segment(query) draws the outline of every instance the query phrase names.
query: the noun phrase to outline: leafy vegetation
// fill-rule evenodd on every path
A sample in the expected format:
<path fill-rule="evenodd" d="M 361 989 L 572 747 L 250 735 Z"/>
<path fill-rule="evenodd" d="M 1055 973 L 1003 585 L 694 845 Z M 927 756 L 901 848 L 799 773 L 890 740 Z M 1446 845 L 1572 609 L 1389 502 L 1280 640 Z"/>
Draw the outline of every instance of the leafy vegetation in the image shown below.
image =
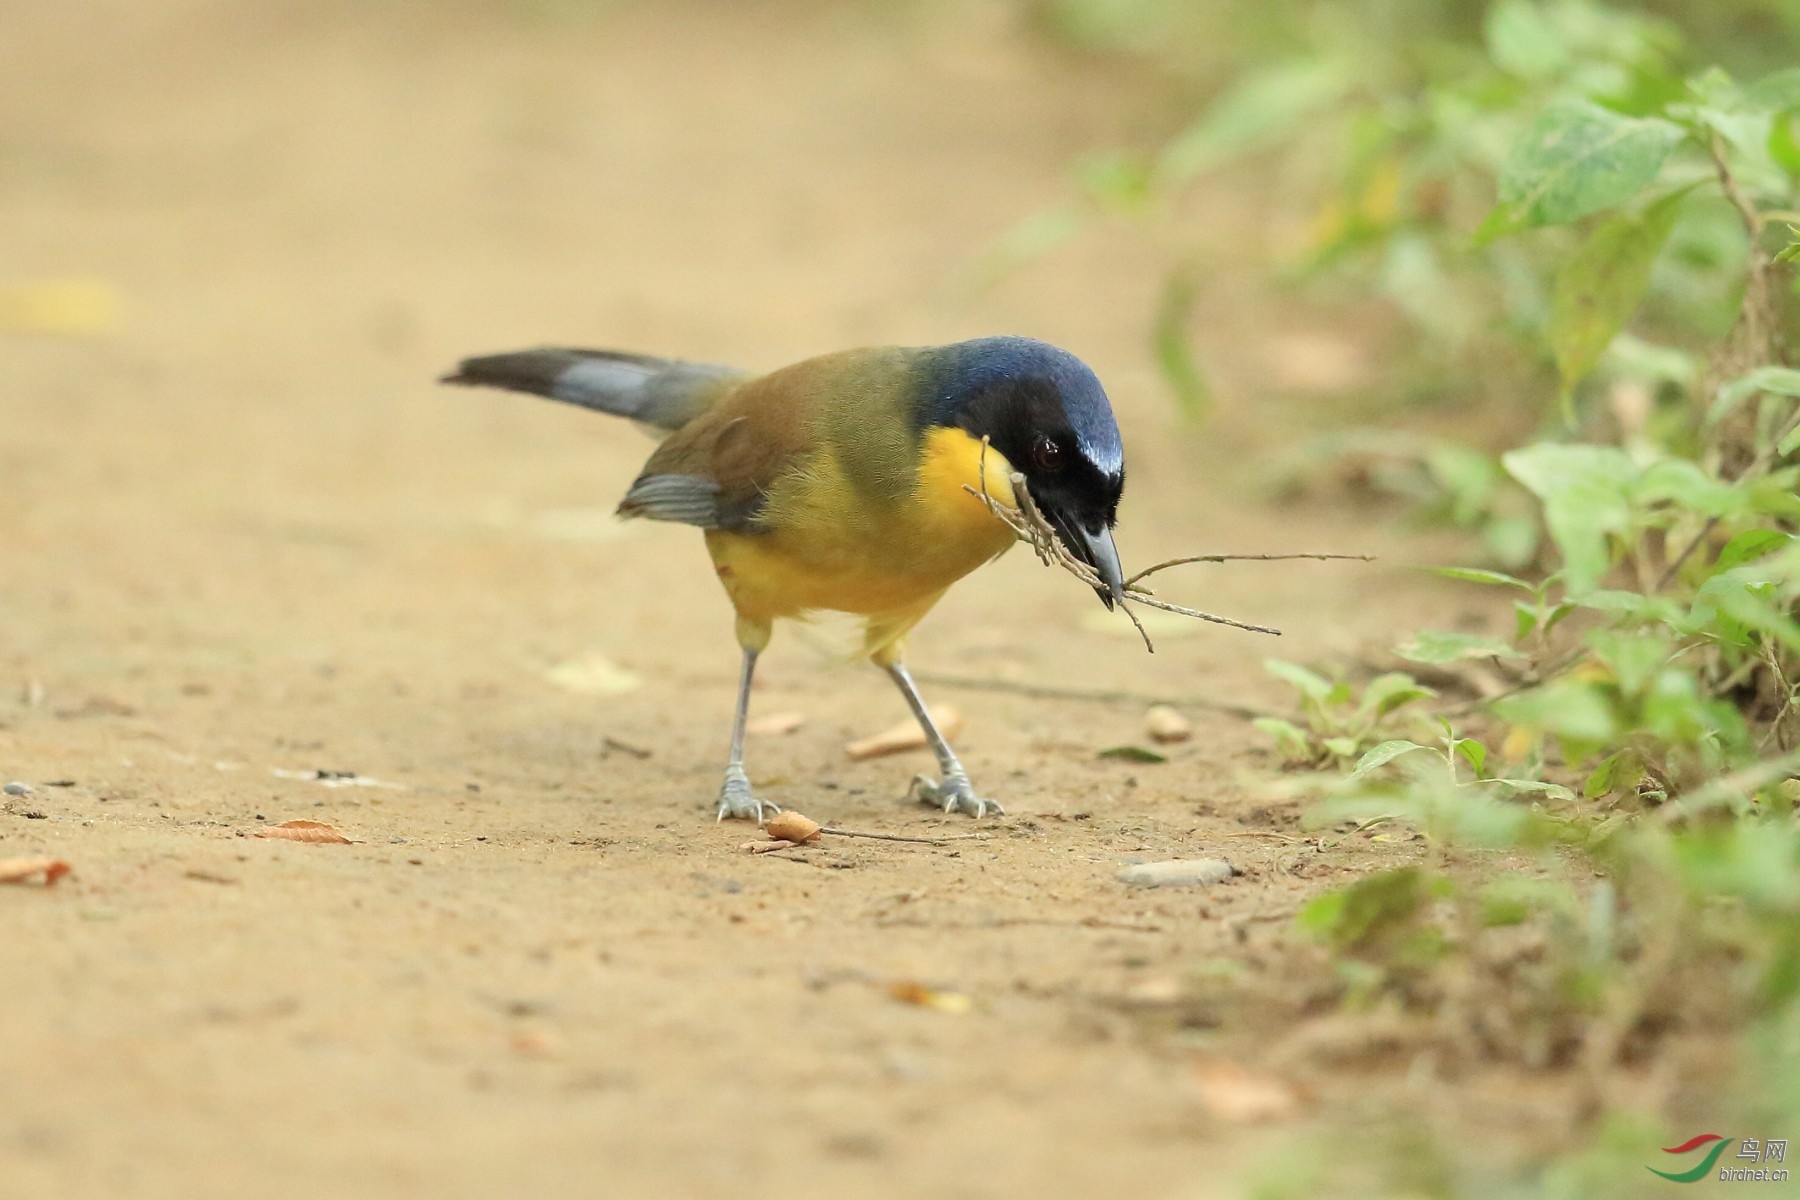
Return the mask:
<path fill-rule="evenodd" d="M 1194 122 L 1153 154 L 1118 156 L 1083 172 L 1086 213 L 1178 222 L 1180 194 L 1210 172 L 1252 156 L 1314 206 L 1287 266 L 1299 283 L 1382 294 L 1413 326 L 1408 352 L 1442 404 L 1504 412 L 1486 444 L 1383 434 L 1386 452 L 1412 461 L 1411 492 L 1480 537 L 1479 565 L 1443 571 L 1511 611 L 1489 633 L 1419 631 L 1394 651 L 1414 672 L 1381 674 L 1363 688 L 1284 662 L 1268 668 L 1299 692 L 1299 720 L 1258 722 L 1290 763 L 1331 768 L 1312 818 L 1320 826 L 1400 823 L 1422 834 L 1419 858 L 1313 899 L 1298 924 L 1332 952 L 1343 1005 L 1409 1013 L 1419 1038 L 1465 1060 L 1575 1069 L 1592 1087 L 1590 1156 L 1630 1117 L 1608 1116 L 1606 1077 L 1676 1038 L 1738 1035 L 1765 1075 L 1741 1105 L 1800 1127 L 1800 824 L 1800 496 L 1800 372 L 1787 364 L 1798 318 L 1792 266 L 1800 251 L 1800 68 L 1768 69 L 1771 45 L 1730 41 L 1745 28 L 1772 35 L 1776 62 L 1800 40 L 1792 8 L 1752 4 L 1626 8 L 1565 0 L 1499 0 L 1490 4 L 1273 5 L 1273 34 Z M 1177 20 L 1158 4 L 1052 4 L 1091 39 Z M 1195 412 L 1198 369 L 1167 344 L 1193 264 L 1175 260 L 1156 344 L 1187 410 Z M 1579 1154 L 1534 1173 L 1529 1194 L 1586 1194 Z M 1449 1169 L 1417 1195 L 1463 1195 L 1485 1190 Z M 1275 1187 L 1268 1195 L 1320 1194 L 1316 1181 Z"/>

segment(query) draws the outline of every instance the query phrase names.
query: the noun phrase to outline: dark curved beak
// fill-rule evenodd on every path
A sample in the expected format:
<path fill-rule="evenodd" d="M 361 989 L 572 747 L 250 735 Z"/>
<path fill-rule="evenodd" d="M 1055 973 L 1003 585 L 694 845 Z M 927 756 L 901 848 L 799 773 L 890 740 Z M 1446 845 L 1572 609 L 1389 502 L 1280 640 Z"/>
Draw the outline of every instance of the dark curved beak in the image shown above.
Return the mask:
<path fill-rule="evenodd" d="M 1053 521 L 1060 538 L 1072 554 L 1093 568 L 1104 586 L 1094 589 L 1109 611 L 1124 597 L 1124 583 L 1122 569 L 1110 527 L 1098 520 L 1090 527 L 1086 527 L 1076 520 L 1057 517 Z"/>

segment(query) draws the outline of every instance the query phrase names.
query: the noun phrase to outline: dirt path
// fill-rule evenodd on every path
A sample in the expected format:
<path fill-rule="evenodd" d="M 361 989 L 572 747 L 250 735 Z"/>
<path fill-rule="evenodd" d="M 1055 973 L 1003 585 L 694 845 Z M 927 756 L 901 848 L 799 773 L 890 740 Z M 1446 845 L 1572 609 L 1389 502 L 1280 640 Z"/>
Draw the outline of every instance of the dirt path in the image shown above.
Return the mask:
<path fill-rule="evenodd" d="M 1195 1060 L 1261 1054 L 1244 1030 L 1145 1034 L 1160 1005 L 1223 954 L 1251 963 L 1284 947 L 1287 911 L 1377 850 L 1301 851 L 1280 836 L 1294 818 L 1239 782 L 1266 762 L 1242 723 L 1198 711 L 1199 738 L 1159 766 L 1096 760 L 1098 749 L 1140 740 L 1141 708 L 938 691 L 969 713 L 965 759 L 1012 816 L 948 846 L 846 841 L 786 858 L 740 853 L 749 828 L 710 819 L 736 665 L 726 608 L 695 537 L 607 517 L 648 445 L 626 428 L 518 398 L 442 391 L 429 381 L 461 354 L 545 341 L 596 342 L 767 367 L 840 346 L 1025 331 L 1088 356 L 1113 389 L 1134 461 L 1121 542 L 1130 560 L 1195 549 L 1398 548 L 1359 522 L 1261 511 L 1247 489 L 1268 333 L 1232 327 L 1232 280 L 1214 285 L 1212 342 L 1236 415 L 1200 443 L 1178 433 L 1142 347 L 1150 264 L 1124 237 L 1090 240 L 978 297 L 952 286 L 983 244 L 1059 194 L 1070 154 L 1112 135 L 1131 107 L 1100 78 L 1031 49 L 985 6 L 893 23 L 823 10 L 641 5 L 582 20 L 562 8 L 308 6 L 125 1 L 12 12 L 0 51 L 0 281 L 92 275 L 121 290 L 124 316 L 99 338 L 0 340 L 0 775 L 37 788 L 0 815 L 0 854 L 53 853 L 77 870 L 55 888 L 1 890 L 0 1191 L 50 1196 L 1213 1196 L 1282 1129 L 1245 1134 L 1197 1104 Z M 1149 658 L 1076 587 L 1017 554 L 958 589 L 914 639 L 919 670 L 1272 704 L 1257 639 L 1208 629 L 1167 637 Z M 886 682 L 780 637 L 759 681 L 758 711 L 804 713 L 800 731 L 753 744 L 752 773 L 778 801 L 847 826 L 924 835 L 976 831 L 895 799 L 924 757 L 848 763 L 841 745 L 903 715 Z M 1380 571 L 1336 565 L 1196 573 L 1171 589 L 1204 606 L 1286 625 L 1282 655 L 1304 659 L 1378 643 L 1442 597 Z M 1220 854 L 1244 875 L 1207 893 L 1132 892 L 1113 880 L 1122 861 Z M 630 690 L 582 695 L 546 673 L 597 654 L 629 675 Z M 357 845 L 304 847 L 244 835 L 295 817 L 336 822 Z M 900 1002 L 896 981 L 969 997 L 966 1013 Z M 358 772 L 382 786 L 326 787 L 318 772 Z"/>

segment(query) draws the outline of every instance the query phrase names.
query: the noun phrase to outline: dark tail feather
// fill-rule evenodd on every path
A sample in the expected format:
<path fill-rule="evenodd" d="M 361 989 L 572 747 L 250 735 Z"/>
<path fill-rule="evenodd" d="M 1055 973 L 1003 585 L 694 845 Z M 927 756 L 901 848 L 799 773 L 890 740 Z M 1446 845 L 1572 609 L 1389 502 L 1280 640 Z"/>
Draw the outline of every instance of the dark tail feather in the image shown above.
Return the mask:
<path fill-rule="evenodd" d="M 440 381 L 448 384 L 491 387 L 534 394 L 674 431 L 695 416 L 746 375 L 726 367 L 682 362 L 620 352 L 559 348 L 543 348 L 467 359 Z"/>

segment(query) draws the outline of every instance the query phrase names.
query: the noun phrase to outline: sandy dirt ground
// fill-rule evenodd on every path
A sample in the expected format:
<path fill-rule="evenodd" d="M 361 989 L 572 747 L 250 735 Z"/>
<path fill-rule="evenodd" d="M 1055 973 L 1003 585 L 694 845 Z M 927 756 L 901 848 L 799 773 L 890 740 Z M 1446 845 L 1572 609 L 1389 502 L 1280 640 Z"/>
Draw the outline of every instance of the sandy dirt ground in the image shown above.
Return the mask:
<path fill-rule="evenodd" d="M 1143 707 L 926 687 L 965 711 L 964 760 L 1010 815 L 978 827 L 899 799 L 926 754 L 851 763 L 842 746 L 905 715 L 881 675 L 781 634 L 758 679 L 756 711 L 804 714 L 797 732 L 753 739 L 750 772 L 768 796 L 824 822 L 956 842 L 837 841 L 782 857 L 741 853 L 753 829 L 711 817 L 738 664 L 727 607 L 691 530 L 614 523 L 609 511 L 650 445 L 629 427 L 524 398 L 441 389 L 431 381 L 461 355 L 547 342 L 602 344 L 765 368 L 847 345 L 1028 332 L 1083 353 L 1113 390 L 1132 465 L 1119 542 L 1131 562 L 1202 550 L 1374 550 L 1385 564 L 1197 569 L 1166 589 L 1193 604 L 1285 626 L 1282 656 L 1314 661 L 1382 644 L 1449 594 L 1393 567 L 1424 552 L 1354 513 L 1271 510 L 1253 487 L 1258 457 L 1310 416 L 1305 395 L 1268 382 L 1318 341 L 1227 269 L 1208 282 L 1201 337 L 1220 380 L 1225 416 L 1198 437 L 1179 428 L 1144 346 L 1157 260 L 1126 235 L 1100 233 L 980 293 L 962 285 L 979 253 L 1019 218 L 1061 198 L 1071 157 L 1127 132 L 1140 107 L 1113 79 L 1022 38 L 1003 5 L 881 12 L 768 5 L 444 6 L 46 0 L 9 7 L 0 43 L 0 287 L 60 276 L 104 280 L 124 302 L 112 326 L 84 339 L 0 334 L 0 776 L 35 788 L 0 811 L 0 856 L 50 853 L 75 867 L 57 886 L 0 888 L 0 1194 L 75 1197 L 1223 1196 L 1293 1125 L 1237 1126 L 1202 1104 L 1195 1070 L 1223 1060 L 1267 1070 L 1275 1039 L 1253 1023 L 1171 1028 L 1158 1008 L 1222 960 L 1249 970 L 1297 949 L 1285 919 L 1308 894 L 1401 849 L 1296 841 L 1297 806 L 1268 802 L 1251 778 L 1273 766 L 1246 723 L 1192 706 L 1198 737 L 1156 765 L 1097 759 L 1100 749 L 1143 742 Z M 1163 631 L 1154 657 L 1075 584 L 1017 553 L 959 586 L 913 639 L 918 671 L 1263 706 L 1284 702 L 1260 668 L 1268 640 L 1208 627 Z M 1223 855 L 1241 875 L 1204 891 L 1128 890 L 1114 876 L 1125 862 Z M 293 818 L 333 822 L 356 844 L 311 847 L 250 836 Z M 1317 1115 L 1357 1103 L 1353 1081 L 1303 1078 Z M 1220 262 L 1257 196 L 1218 199 Z"/>

